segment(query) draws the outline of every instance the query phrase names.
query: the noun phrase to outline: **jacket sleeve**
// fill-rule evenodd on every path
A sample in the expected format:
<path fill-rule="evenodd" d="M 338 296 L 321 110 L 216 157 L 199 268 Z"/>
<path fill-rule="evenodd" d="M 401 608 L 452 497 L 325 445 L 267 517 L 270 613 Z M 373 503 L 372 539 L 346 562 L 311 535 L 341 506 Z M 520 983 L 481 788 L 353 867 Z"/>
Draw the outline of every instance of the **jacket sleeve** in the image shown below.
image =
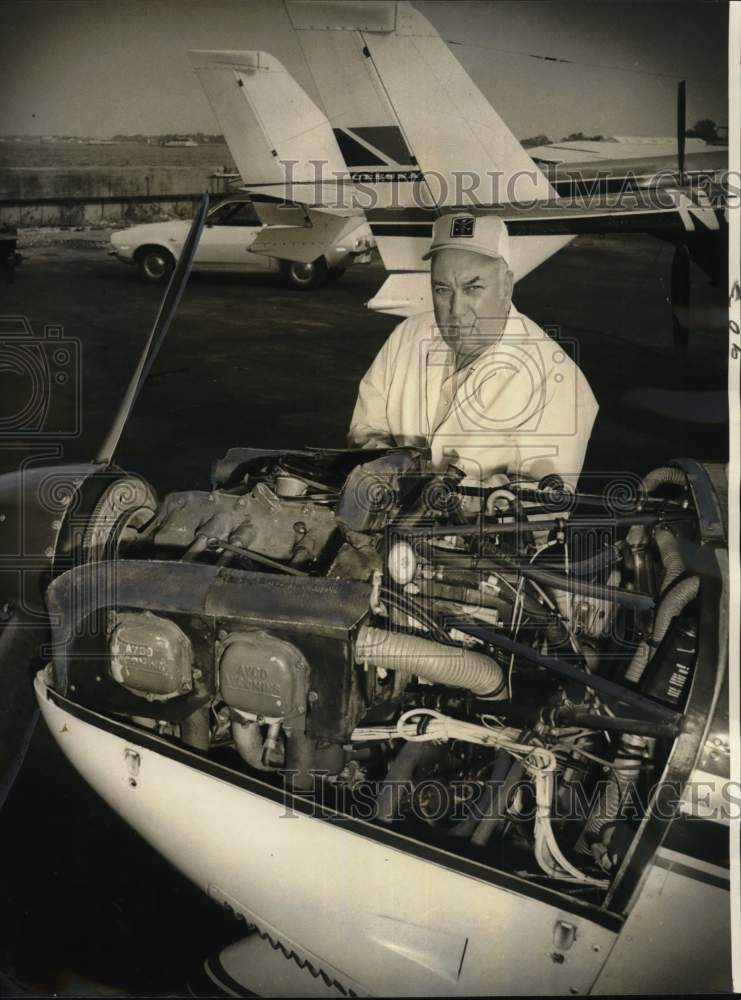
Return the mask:
<path fill-rule="evenodd" d="M 349 445 L 365 448 L 392 446 L 396 443 L 387 418 L 387 396 L 390 376 L 389 361 L 390 345 L 396 329 L 378 353 L 360 382 L 357 399 L 351 420 L 348 435 Z"/>

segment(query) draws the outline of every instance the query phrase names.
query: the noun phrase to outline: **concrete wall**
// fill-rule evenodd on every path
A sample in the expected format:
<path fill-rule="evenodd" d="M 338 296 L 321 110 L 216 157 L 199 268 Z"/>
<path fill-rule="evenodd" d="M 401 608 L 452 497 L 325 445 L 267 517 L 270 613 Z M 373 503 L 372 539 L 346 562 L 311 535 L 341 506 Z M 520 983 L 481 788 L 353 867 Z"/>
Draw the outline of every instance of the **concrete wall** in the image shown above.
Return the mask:
<path fill-rule="evenodd" d="M 5 168 L 0 172 L 0 222 L 20 227 L 53 226 L 109 226 L 193 214 L 193 196 L 208 191 L 215 193 L 221 188 L 220 181 L 211 181 L 203 168 L 159 166 L 137 167 L 80 167 L 60 169 L 56 167 L 27 167 Z M 76 204 L 75 199 L 97 199 L 108 200 L 86 204 Z M 147 197 L 147 203 L 128 202 L 124 199 Z"/>

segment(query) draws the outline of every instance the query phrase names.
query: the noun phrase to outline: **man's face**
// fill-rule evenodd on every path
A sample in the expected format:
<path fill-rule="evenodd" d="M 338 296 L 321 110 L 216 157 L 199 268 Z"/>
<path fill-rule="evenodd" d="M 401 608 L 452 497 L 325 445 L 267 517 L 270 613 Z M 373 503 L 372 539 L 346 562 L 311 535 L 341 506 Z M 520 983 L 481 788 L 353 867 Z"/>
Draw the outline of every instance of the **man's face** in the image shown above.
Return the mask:
<path fill-rule="evenodd" d="M 468 250 L 442 249 L 433 254 L 431 265 L 431 281 L 435 319 L 444 339 L 455 352 L 460 361 L 474 358 L 502 333 L 511 305 L 512 285 L 512 273 L 503 259 L 488 257 Z"/>

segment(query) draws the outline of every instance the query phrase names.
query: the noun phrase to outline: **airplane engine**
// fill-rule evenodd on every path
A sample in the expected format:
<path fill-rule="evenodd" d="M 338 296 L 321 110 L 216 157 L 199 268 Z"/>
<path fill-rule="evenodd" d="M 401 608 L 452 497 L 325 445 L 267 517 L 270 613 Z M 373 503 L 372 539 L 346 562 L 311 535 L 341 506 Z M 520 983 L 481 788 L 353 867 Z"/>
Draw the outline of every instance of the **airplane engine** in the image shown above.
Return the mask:
<path fill-rule="evenodd" d="M 527 879 L 568 886 L 588 900 L 601 898 L 626 859 L 656 781 L 690 762 L 702 739 L 694 699 L 707 696 L 719 649 L 715 628 L 720 586 L 712 539 L 722 537 L 722 511 L 706 469 L 686 459 L 654 471 L 627 492 L 611 483 L 580 495 L 556 483 L 517 482 L 498 488 L 471 488 L 454 467 L 441 474 L 419 450 L 275 453 L 236 448 L 215 466 L 213 490 L 173 493 L 160 502 L 142 480 L 130 480 L 128 507 L 102 518 L 100 502 L 68 569 L 58 561 L 45 597 L 52 624 L 53 661 L 47 671 L 49 686 L 62 697 L 145 730 L 293 793 L 312 792 L 324 805 L 410 836 L 476 855 Z M 632 813 L 621 812 L 628 791 L 634 799 Z"/>

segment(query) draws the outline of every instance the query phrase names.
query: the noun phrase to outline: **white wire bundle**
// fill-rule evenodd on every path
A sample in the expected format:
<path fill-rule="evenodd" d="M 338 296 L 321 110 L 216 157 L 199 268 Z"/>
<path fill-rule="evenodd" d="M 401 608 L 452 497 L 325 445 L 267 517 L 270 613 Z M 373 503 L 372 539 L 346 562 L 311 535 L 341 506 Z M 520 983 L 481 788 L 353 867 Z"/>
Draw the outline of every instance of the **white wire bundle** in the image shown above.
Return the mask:
<path fill-rule="evenodd" d="M 402 714 L 395 725 L 357 728 L 351 734 L 352 741 L 384 740 L 401 738 L 411 742 L 425 742 L 457 740 L 508 749 L 504 744 L 509 743 L 515 748 L 522 746 L 515 742 L 518 730 L 511 728 L 492 729 L 452 718 L 432 709 L 414 708 Z M 412 717 L 419 718 L 426 717 L 430 720 L 422 733 L 418 723 L 408 722 Z M 526 746 L 528 753 L 531 748 Z"/>
<path fill-rule="evenodd" d="M 609 881 L 598 879 L 586 875 L 568 861 L 562 853 L 556 842 L 550 820 L 551 804 L 555 788 L 556 759 L 552 752 L 543 748 L 534 748 L 531 755 L 531 762 L 524 763 L 534 782 L 536 798 L 535 841 L 535 858 L 542 870 L 556 878 L 571 880 L 601 888 L 608 888 Z M 539 766 L 533 762 L 539 758 L 541 762 Z"/>
<path fill-rule="evenodd" d="M 552 751 L 546 748 L 517 742 L 518 730 L 506 727 L 492 728 L 451 718 L 433 709 L 413 708 L 402 714 L 394 726 L 357 727 L 350 736 L 353 741 L 404 739 L 410 742 L 440 742 L 456 740 L 502 749 L 521 761 L 534 783 L 536 803 L 535 828 L 535 858 L 542 870 L 550 876 L 607 889 L 609 882 L 588 877 L 567 860 L 557 845 L 551 824 L 551 806 L 555 788 L 556 758 Z M 423 730 L 411 719 L 424 720 L 428 720 Z"/>

